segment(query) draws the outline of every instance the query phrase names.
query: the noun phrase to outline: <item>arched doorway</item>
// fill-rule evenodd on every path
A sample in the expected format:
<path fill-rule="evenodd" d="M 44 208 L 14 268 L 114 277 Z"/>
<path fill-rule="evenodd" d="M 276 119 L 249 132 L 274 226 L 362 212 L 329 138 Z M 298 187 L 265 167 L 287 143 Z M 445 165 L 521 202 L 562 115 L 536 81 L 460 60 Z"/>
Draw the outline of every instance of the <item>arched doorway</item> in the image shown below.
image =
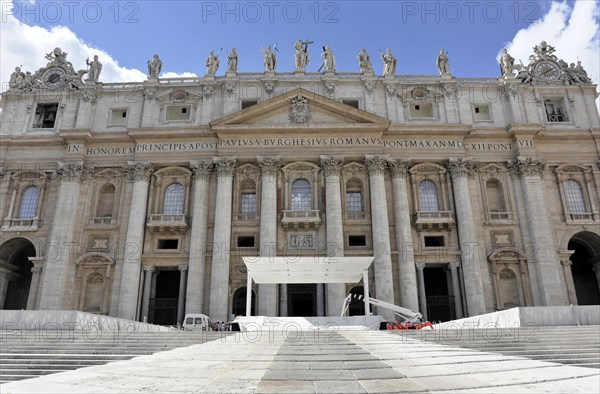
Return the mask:
<path fill-rule="evenodd" d="M 572 264 L 571 268 L 578 305 L 596 305 L 600 304 L 599 276 L 594 270 L 594 264 L 600 264 L 600 236 L 590 232 L 585 231 L 576 234 L 569 240 L 568 249 L 575 252 L 570 257 Z M 596 265 L 596 269 L 600 268 Z"/>
<path fill-rule="evenodd" d="M 246 309 L 247 287 L 239 287 L 235 292 L 233 296 L 232 309 L 232 314 L 235 316 L 246 316 Z M 251 311 L 251 315 L 255 317 L 256 293 L 252 289 Z"/>
<path fill-rule="evenodd" d="M 364 301 L 358 299 L 352 296 L 348 310 L 348 316 L 365 316 L 365 308 Z M 356 295 L 364 295 L 364 286 L 354 286 L 349 292 Z"/>
<path fill-rule="evenodd" d="M 33 263 L 28 258 L 36 256 L 35 246 L 29 240 L 22 238 L 15 238 L 4 243 L 0 248 L 0 304 L 4 310 L 18 310 L 27 308 L 28 299 L 32 276 Z"/>

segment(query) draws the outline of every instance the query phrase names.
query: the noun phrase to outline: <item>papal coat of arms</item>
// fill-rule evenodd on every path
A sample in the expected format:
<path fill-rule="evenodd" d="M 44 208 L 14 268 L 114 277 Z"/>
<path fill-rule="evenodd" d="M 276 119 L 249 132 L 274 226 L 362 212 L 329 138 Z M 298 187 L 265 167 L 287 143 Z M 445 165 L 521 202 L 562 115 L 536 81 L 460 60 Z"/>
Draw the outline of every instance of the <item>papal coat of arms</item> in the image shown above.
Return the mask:
<path fill-rule="evenodd" d="M 308 99 L 299 93 L 297 96 L 292 99 L 290 108 L 289 113 L 289 117 L 292 123 L 301 124 L 306 123 L 310 120 L 311 114 L 311 110 L 308 104 Z"/>

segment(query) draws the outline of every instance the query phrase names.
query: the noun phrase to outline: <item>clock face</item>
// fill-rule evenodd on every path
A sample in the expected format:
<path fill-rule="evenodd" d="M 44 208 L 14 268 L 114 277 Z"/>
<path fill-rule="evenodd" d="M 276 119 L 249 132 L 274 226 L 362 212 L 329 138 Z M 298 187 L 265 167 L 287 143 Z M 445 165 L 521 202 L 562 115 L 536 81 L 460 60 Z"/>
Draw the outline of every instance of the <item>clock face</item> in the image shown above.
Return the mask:
<path fill-rule="evenodd" d="M 550 62 L 540 62 L 536 67 L 536 74 L 537 78 L 546 81 L 552 81 L 557 80 L 560 74 L 559 68 L 554 64 Z"/>
<path fill-rule="evenodd" d="M 54 68 L 45 72 L 42 79 L 45 86 L 52 89 L 56 89 L 60 88 L 65 85 L 66 79 L 66 73 L 62 69 L 58 68 Z"/>

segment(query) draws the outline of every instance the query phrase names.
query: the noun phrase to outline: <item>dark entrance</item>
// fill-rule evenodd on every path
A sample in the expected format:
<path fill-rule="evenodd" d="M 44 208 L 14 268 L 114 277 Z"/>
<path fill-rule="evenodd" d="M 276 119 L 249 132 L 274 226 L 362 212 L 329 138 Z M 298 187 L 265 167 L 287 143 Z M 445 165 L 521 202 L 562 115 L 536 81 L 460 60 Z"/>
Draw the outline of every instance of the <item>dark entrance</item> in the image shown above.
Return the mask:
<path fill-rule="evenodd" d="M 177 311 L 179 291 L 180 275 L 180 270 L 160 270 L 156 278 L 156 286 L 155 297 L 150 299 L 150 317 L 149 321 L 154 324 L 163 325 L 173 325 L 177 324 Z"/>
<path fill-rule="evenodd" d="M 307 316 L 316 316 L 316 284 L 287 284 L 288 292 L 288 316 L 292 317 Z"/>
<path fill-rule="evenodd" d="M 568 243 L 568 250 L 573 250 L 574 252 L 571 256 L 572 265 L 571 267 L 578 305 L 596 305 L 600 304 L 600 291 L 597 278 L 593 269 L 594 264 L 600 262 L 600 250 L 596 250 L 595 247 L 600 247 L 600 237 L 592 233 L 586 232 L 582 232 L 575 235 Z"/>
<path fill-rule="evenodd" d="M 364 301 L 359 300 L 353 297 L 350 302 L 348 310 L 348 316 L 365 316 L 365 310 Z M 357 295 L 364 295 L 364 286 L 357 286 L 350 289 L 350 293 Z"/>
<path fill-rule="evenodd" d="M 247 287 L 242 287 L 237 289 L 233 296 L 232 309 L 232 314 L 235 316 L 246 316 L 246 305 L 247 291 Z M 252 293 L 251 308 L 251 315 L 256 316 L 255 310 L 256 300 L 256 295 L 253 289 Z"/>
<path fill-rule="evenodd" d="M 448 276 L 446 270 L 441 267 L 426 267 L 424 271 L 425 288 L 427 305 L 427 316 L 429 321 L 448 321 L 455 319 L 454 297 L 449 294 Z"/>
<path fill-rule="evenodd" d="M 5 298 L 1 309 L 10 310 L 18 310 L 27 308 L 28 297 L 31 283 L 33 263 L 29 259 L 29 257 L 35 257 L 36 253 L 33 244 L 27 240 L 22 238 L 18 238 L 9 241 L 1 246 L 1 259 L 8 263 L 7 269 L 12 272 L 6 274 L 8 279 L 8 284 Z"/>

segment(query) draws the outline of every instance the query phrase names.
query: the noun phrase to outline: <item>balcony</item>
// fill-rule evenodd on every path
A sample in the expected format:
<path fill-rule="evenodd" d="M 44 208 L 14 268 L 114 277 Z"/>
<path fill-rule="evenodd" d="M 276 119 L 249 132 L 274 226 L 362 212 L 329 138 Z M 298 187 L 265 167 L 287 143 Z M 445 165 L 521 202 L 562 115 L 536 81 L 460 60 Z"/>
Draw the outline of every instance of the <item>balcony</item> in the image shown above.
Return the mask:
<path fill-rule="evenodd" d="M 594 212 L 565 212 L 566 222 L 569 223 L 582 223 L 593 222 L 596 220 L 596 216 Z"/>
<path fill-rule="evenodd" d="M 237 220 L 240 221 L 248 222 L 249 221 L 256 221 L 260 219 L 256 213 L 238 213 L 237 216 Z"/>
<path fill-rule="evenodd" d="M 429 231 L 434 230 L 447 230 L 454 226 L 454 219 L 451 211 L 417 211 L 414 215 L 414 220 L 417 230 L 421 231 L 425 230 Z"/>
<path fill-rule="evenodd" d="M 20 232 L 25 231 L 37 231 L 40 226 L 41 228 L 41 221 L 37 218 L 29 218 L 25 219 L 5 219 L 2 227 L 2 231 L 16 231 Z"/>
<path fill-rule="evenodd" d="M 87 227 L 90 228 L 111 228 L 115 226 L 117 221 L 117 219 L 113 217 L 89 217 L 87 220 Z"/>
<path fill-rule="evenodd" d="M 366 212 L 344 212 L 343 217 L 344 220 L 349 221 L 369 221 L 371 217 L 370 218 L 370 213 Z"/>
<path fill-rule="evenodd" d="M 281 219 L 284 230 L 318 230 L 321 223 L 320 214 L 320 210 L 295 211 L 297 210 L 283 210 L 282 213 L 282 219 Z"/>
<path fill-rule="evenodd" d="M 150 233 L 171 234 L 182 234 L 188 231 L 189 223 L 188 216 L 184 214 L 152 214 L 148 216 L 146 225 Z"/>
<path fill-rule="evenodd" d="M 513 223 L 514 221 L 514 213 L 510 212 L 487 212 L 486 215 L 486 221 L 488 224 L 491 223 L 500 223 L 498 222 Z"/>

